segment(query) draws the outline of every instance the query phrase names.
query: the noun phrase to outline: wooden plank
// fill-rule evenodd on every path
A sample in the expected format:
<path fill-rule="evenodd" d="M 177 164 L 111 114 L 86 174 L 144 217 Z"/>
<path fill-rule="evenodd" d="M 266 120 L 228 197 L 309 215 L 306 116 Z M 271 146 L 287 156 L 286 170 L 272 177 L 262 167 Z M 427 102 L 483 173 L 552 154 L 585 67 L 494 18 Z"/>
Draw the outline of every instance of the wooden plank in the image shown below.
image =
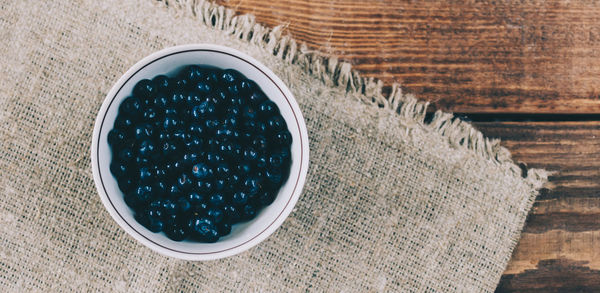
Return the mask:
<path fill-rule="evenodd" d="M 503 139 L 503 145 L 511 151 L 514 159 L 525 163 L 530 167 L 544 168 L 558 173 L 550 176 L 550 189 L 543 189 L 538 199 L 546 199 L 568 197 L 600 197 L 600 122 L 594 121 L 585 121 L 581 122 L 574 121 L 570 122 L 478 122 L 474 123 L 486 136 L 499 138 Z"/>
<path fill-rule="evenodd" d="M 600 113 L 600 25 L 600 2 L 579 0 L 562 2 L 536 0 L 516 2 L 475 1 L 470 3 L 438 1 L 433 2 L 329 0 L 285 0 L 273 2 L 253 0 L 216 0 L 221 4 L 238 9 L 238 13 L 254 13 L 260 22 L 272 26 L 285 24 L 289 33 L 312 48 L 338 55 L 354 64 L 364 75 L 382 79 L 388 84 L 397 80 L 404 85 L 405 91 L 417 94 L 420 98 L 433 101 L 433 107 L 464 113 Z M 487 136 L 500 137 L 516 159 L 532 166 L 558 171 L 551 176 L 548 188 L 542 190 L 527 221 L 521 239 L 496 292 L 563 292 L 600 291 L 600 253 L 596 246 L 600 237 L 600 121 L 578 122 L 483 122 L 475 123 Z"/>
<path fill-rule="evenodd" d="M 570 1 L 552 1 L 536 0 L 515 2 L 491 1 L 418 1 L 294 0 L 271 1 L 251 0 L 217 0 L 217 3 L 236 9 L 240 13 L 254 13 L 259 22 L 272 26 L 285 24 L 289 33 L 312 48 L 338 55 L 349 61 L 365 75 L 383 79 L 388 85 L 395 80 L 403 84 L 406 92 L 417 94 L 422 99 L 433 101 L 433 108 L 441 108 L 455 112 L 506 113 L 600 113 L 600 6 L 600 2 L 580 0 Z"/>
<path fill-rule="evenodd" d="M 600 121 L 583 121 L 581 122 L 494 122 L 474 123 L 486 135 L 503 139 L 503 144 L 510 149 L 515 159 L 526 162 L 531 167 L 546 168 L 558 172 L 550 177 L 550 189 L 545 189 L 538 198 L 528 218 L 523 233 L 505 273 L 496 292 L 600 292 L 600 251 L 597 245 L 600 241 Z"/>

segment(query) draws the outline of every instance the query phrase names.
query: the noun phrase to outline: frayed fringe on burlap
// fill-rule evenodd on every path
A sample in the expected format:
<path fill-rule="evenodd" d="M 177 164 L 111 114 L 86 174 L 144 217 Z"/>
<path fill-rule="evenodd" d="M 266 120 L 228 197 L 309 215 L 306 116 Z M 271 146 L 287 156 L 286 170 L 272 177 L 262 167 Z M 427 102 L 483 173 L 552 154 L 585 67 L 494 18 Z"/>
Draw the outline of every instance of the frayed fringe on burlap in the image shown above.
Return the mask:
<path fill-rule="evenodd" d="M 413 95 L 403 93 L 400 84 L 394 82 L 390 94 L 385 95 L 383 91 L 383 81 L 372 78 L 363 77 L 346 62 L 341 62 L 334 56 L 328 56 L 320 52 L 308 49 L 305 44 L 299 44 L 288 35 L 283 34 L 283 26 L 268 28 L 257 23 L 253 15 L 240 15 L 236 16 L 234 11 L 209 1 L 201 0 L 158 0 L 156 4 L 168 8 L 174 13 L 182 15 L 191 15 L 210 27 L 221 30 L 238 38 L 260 46 L 264 48 L 285 62 L 298 65 L 304 70 L 327 85 L 343 88 L 346 92 L 357 94 L 364 102 L 393 112 L 447 138 L 450 145 L 456 148 L 466 148 L 497 164 L 507 166 L 510 171 L 519 176 L 523 176 L 534 189 L 539 189 L 547 179 L 548 171 L 537 169 L 531 169 L 526 171 L 514 163 L 508 150 L 500 145 L 500 140 L 487 138 L 470 124 L 447 113 L 438 110 L 430 121 L 425 122 L 425 115 L 429 103 L 417 100 Z"/>

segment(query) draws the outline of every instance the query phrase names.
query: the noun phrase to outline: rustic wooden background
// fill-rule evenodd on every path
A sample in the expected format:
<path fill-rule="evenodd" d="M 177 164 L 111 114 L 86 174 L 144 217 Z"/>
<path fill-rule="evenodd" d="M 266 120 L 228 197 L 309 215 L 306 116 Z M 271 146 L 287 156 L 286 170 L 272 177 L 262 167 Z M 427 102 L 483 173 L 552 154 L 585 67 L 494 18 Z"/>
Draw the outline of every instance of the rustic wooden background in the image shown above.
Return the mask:
<path fill-rule="evenodd" d="M 292 36 L 314 48 L 337 55 L 350 62 L 365 75 L 381 79 L 390 84 L 395 81 L 402 83 L 405 91 L 413 93 L 423 99 L 433 101 L 432 109 L 445 109 L 472 120 L 485 135 L 500 138 L 516 159 L 528 165 L 558 171 L 550 179 L 549 188 L 542 190 L 529 217 L 520 241 L 496 292 L 600 292 L 600 1 L 573 0 L 569 1 L 490 1 L 440 1 L 354 0 L 217 0 L 221 4 L 235 9 L 240 13 L 254 13 L 259 21 L 270 26 L 285 25 Z"/>

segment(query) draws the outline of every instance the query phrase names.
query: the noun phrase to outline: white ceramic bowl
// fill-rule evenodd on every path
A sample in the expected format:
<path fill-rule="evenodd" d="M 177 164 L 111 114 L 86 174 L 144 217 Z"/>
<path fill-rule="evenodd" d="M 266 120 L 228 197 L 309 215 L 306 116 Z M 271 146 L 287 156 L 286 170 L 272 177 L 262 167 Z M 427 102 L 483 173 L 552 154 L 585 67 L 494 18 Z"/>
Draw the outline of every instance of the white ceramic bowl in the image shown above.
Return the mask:
<path fill-rule="evenodd" d="M 236 50 L 221 46 L 206 44 L 195 44 L 168 48 L 152 54 L 138 62 L 125 73 L 112 88 L 105 99 L 96 119 L 91 150 L 93 175 L 101 200 L 112 217 L 125 231 L 146 246 L 164 255 L 189 260 L 207 260 L 227 257 L 244 251 L 258 244 L 274 232 L 283 222 L 292 210 L 299 197 L 304 184 L 308 168 L 309 152 L 307 132 L 304 120 L 298 105 L 289 89 L 271 70 L 253 58 Z M 107 134 L 113 127 L 120 103 L 130 94 L 134 85 L 140 80 L 162 74 L 169 75 L 190 64 L 205 64 L 225 69 L 230 68 L 236 69 L 250 79 L 255 81 L 269 98 L 277 104 L 287 124 L 293 139 L 291 147 L 292 164 L 290 176 L 272 204 L 264 208 L 252 221 L 234 225 L 231 234 L 221 238 L 215 243 L 178 242 L 170 240 L 162 233 L 152 233 L 141 225 L 134 219 L 132 210 L 125 204 L 122 193 L 109 169 L 111 158 L 111 151 L 107 142 Z"/>

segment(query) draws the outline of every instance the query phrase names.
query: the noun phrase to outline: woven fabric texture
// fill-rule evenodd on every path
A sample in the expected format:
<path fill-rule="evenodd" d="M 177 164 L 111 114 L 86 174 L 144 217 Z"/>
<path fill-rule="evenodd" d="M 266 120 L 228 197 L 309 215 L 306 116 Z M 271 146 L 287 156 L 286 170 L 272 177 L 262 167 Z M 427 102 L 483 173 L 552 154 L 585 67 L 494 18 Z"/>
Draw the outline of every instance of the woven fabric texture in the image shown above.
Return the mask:
<path fill-rule="evenodd" d="M 492 292 L 506 266 L 533 201 L 546 176 L 543 170 L 529 170 L 527 179 L 496 140 L 488 140 L 468 124 L 439 111 L 431 122 L 424 122 L 426 104 L 402 93 L 397 85 L 389 96 L 381 95 L 381 83 L 360 77 L 349 65 L 308 50 L 280 32 L 280 28 L 270 29 L 255 23 L 252 16 L 235 17 L 233 12 L 208 2 L 101 1 L 83 0 L 79 1 L 0 1 L 0 197 L 0 290 L 4 292 L 54 291 L 227 292 L 233 291 L 290 292 L 303 291 Z M 170 46 L 191 43 L 212 43 L 229 46 L 251 55 L 270 67 L 290 88 L 299 103 L 307 123 L 311 149 L 310 169 L 304 191 L 293 213 L 273 235 L 259 245 L 239 255 L 211 262 L 188 262 L 162 256 L 137 243 L 114 222 L 104 208 L 94 186 L 90 164 L 90 146 L 95 117 L 108 90 L 129 67 L 148 54 Z"/>

